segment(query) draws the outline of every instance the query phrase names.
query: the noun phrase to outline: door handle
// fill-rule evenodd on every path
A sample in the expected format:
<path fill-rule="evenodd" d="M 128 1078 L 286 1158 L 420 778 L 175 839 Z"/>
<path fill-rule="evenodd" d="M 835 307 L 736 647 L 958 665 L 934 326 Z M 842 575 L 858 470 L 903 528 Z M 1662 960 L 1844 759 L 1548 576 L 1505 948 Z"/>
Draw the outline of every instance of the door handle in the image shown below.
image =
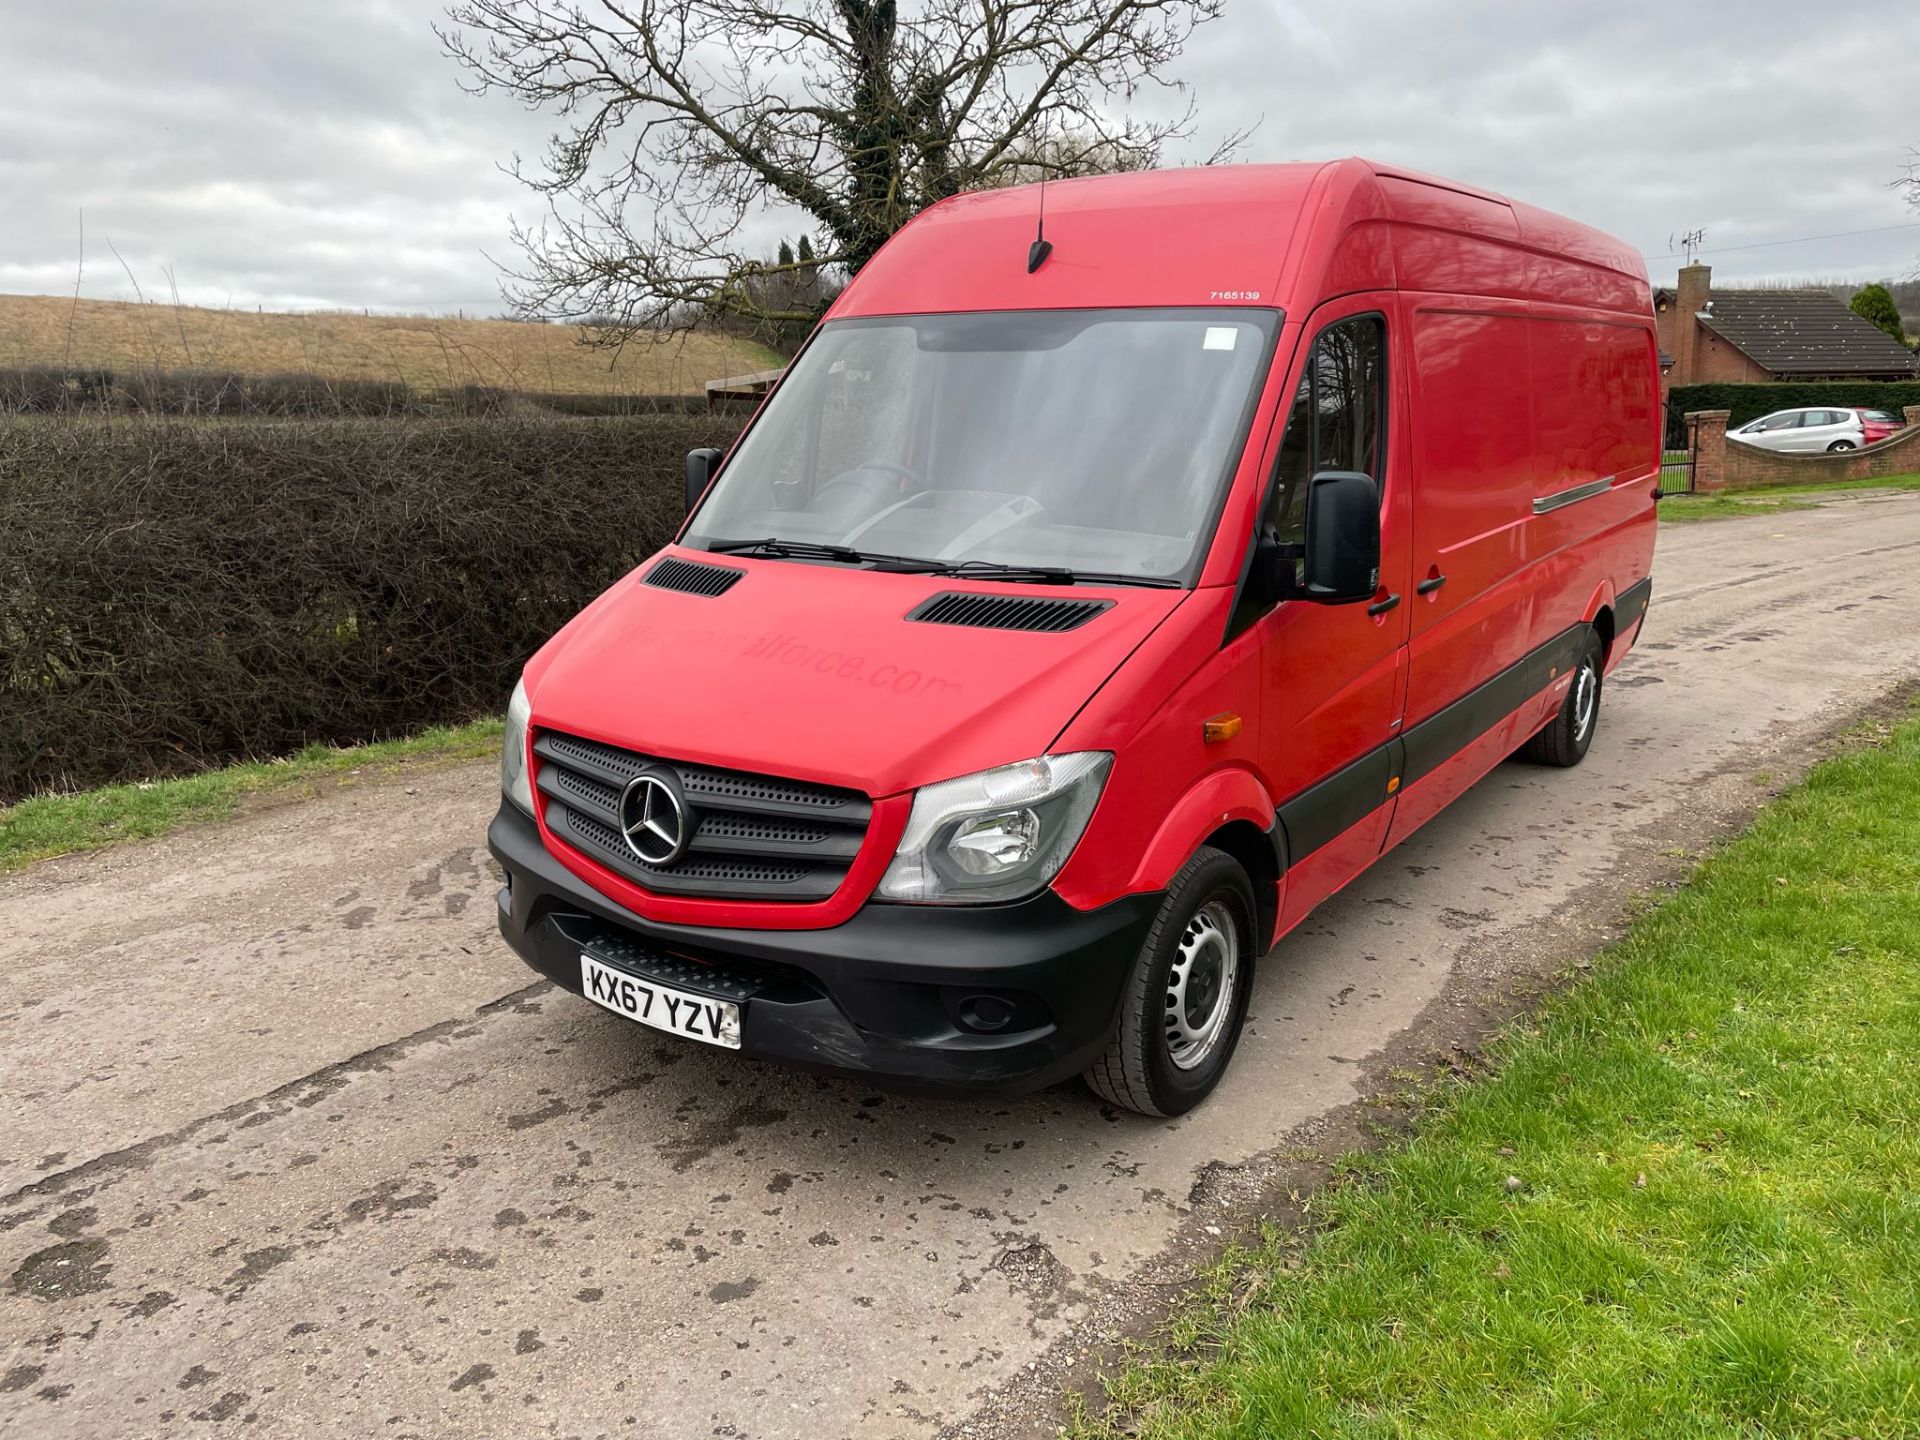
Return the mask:
<path fill-rule="evenodd" d="M 1370 604 L 1367 609 L 1368 617 L 1377 618 L 1389 612 L 1400 603 L 1401 597 L 1398 593 L 1390 593 L 1385 597 Z"/>
<path fill-rule="evenodd" d="M 1446 583 L 1447 577 L 1443 574 L 1427 577 L 1416 586 L 1417 593 L 1424 596 L 1437 590 Z"/>

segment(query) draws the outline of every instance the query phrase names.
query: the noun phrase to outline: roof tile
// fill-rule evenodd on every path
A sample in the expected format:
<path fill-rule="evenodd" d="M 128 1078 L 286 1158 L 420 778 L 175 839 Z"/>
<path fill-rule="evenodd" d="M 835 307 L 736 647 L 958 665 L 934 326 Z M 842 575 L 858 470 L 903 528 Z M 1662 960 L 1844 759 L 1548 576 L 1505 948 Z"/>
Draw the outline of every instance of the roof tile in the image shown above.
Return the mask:
<path fill-rule="evenodd" d="M 1915 355 L 1825 291 L 1731 291 L 1714 289 L 1705 325 L 1773 374 L 1915 374 Z"/>

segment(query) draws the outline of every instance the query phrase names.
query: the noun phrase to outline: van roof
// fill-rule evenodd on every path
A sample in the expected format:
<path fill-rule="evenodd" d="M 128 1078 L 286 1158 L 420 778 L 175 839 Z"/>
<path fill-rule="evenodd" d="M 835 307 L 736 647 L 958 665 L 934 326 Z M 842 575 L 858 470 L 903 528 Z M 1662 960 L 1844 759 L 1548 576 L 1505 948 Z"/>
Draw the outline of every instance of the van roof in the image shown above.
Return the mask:
<path fill-rule="evenodd" d="M 1473 187 L 1359 159 L 1312 163 L 1218 166 L 1099 176 L 1051 182 L 1045 186 L 1045 237 L 1055 248 L 1034 274 L 1025 268 L 1040 216 L 1040 185 L 958 195 L 932 206 L 899 232 L 857 275 L 832 307 L 829 318 L 980 310 L 1157 306 L 1262 306 L 1297 311 L 1329 295 L 1395 287 L 1530 298 L 1640 313 L 1651 310 L 1644 265 L 1632 247 L 1587 226 Z"/>

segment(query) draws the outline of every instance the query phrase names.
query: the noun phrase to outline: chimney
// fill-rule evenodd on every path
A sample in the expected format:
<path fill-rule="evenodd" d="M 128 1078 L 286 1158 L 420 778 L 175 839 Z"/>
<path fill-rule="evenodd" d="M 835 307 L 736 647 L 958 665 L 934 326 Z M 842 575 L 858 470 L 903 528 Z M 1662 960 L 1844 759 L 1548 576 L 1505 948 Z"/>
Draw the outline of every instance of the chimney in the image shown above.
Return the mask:
<path fill-rule="evenodd" d="M 1671 383 L 1677 386 L 1697 383 L 1696 357 L 1699 341 L 1698 315 L 1706 310 L 1711 298 L 1711 268 L 1704 264 L 1694 263 L 1682 267 L 1678 273 L 1675 300 L 1675 362 Z"/>

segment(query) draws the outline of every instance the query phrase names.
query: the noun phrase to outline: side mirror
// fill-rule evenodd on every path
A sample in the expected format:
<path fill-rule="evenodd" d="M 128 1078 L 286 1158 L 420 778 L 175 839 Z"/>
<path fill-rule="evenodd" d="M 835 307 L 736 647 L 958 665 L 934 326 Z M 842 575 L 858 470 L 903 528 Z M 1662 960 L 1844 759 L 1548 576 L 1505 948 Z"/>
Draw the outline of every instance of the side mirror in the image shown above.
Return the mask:
<path fill-rule="evenodd" d="M 689 450 L 685 462 L 686 512 L 691 513 L 708 487 L 714 472 L 718 467 L 724 453 L 720 448 L 703 447 Z"/>
<path fill-rule="evenodd" d="M 1304 582 L 1298 598 L 1325 604 L 1348 603 L 1371 599 L 1378 589 L 1381 553 L 1379 485 L 1365 473 L 1329 471 L 1314 475 L 1309 482 L 1304 547 Z"/>

